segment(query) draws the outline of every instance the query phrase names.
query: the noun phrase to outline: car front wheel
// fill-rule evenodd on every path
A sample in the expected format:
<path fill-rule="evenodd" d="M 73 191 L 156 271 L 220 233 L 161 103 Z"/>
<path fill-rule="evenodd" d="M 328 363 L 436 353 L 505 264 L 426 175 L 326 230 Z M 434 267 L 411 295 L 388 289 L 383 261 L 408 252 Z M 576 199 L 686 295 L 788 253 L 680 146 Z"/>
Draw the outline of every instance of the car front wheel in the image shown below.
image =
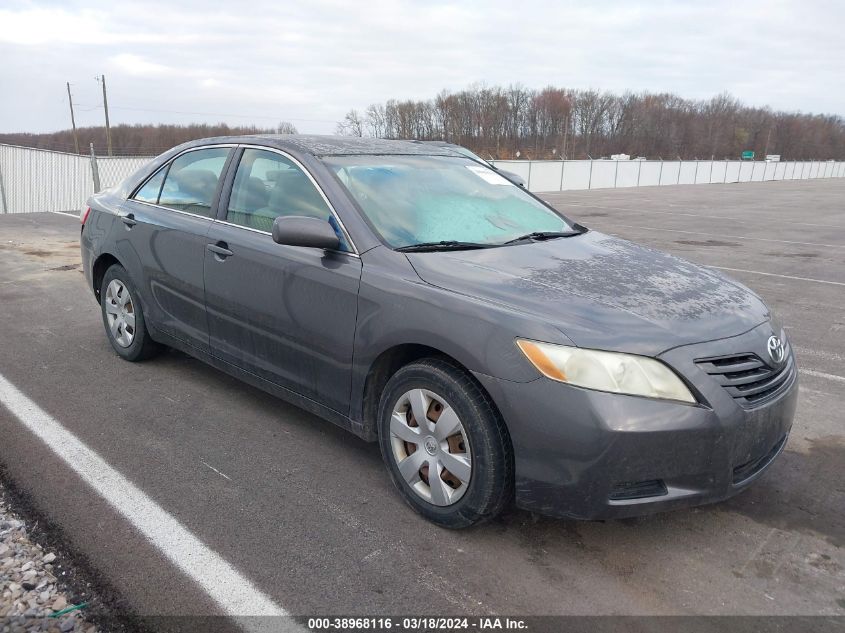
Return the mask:
<path fill-rule="evenodd" d="M 432 358 L 415 362 L 402 368 L 388 381 L 381 398 L 379 410 L 379 434 L 381 451 L 394 484 L 411 507 L 430 521 L 447 528 L 462 528 L 493 518 L 510 502 L 513 494 L 513 461 L 511 445 L 503 420 L 488 396 L 467 372 L 445 360 Z"/>

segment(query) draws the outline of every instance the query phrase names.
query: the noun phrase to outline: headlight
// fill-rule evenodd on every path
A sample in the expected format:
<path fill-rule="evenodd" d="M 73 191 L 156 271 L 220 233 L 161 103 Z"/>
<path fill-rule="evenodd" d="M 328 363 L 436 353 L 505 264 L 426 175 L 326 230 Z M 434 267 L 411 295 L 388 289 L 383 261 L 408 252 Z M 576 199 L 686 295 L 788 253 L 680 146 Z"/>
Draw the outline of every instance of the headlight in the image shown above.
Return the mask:
<path fill-rule="evenodd" d="M 641 356 L 593 350 L 519 339 L 516 344 L 529 360 L 542 374 L 551 379 L 585 388 L 609 392 L 675 400 L 695 404 L 695 398 L 676 374 L 664 364 L 654 359 Z"/>

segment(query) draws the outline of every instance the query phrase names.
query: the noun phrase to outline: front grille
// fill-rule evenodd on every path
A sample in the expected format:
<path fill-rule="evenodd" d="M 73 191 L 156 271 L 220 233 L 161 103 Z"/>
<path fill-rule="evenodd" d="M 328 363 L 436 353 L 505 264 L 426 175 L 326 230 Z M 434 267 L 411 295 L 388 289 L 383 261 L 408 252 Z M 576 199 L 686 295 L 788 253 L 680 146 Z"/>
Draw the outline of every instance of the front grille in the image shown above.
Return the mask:
<path fill-rule="evenodd" d="M 785 362 L 779 367 L 773 368 L 762 361 L 756 354 L 750 353 L 699 359 L 695 361 L 700 368 L 713 378 L 744 408 L 755 408 L 775 399 L 791 385 L 795 375 L 795 365 L 788 344 L 785 343 Z"/>
<path fill-rule="evenodd" d="M 738 466 L 733 469 L 733 484 L 739 484 L 748 479 L 767 466 L 779 452 L 788 438 L 785 434 L 766 455 L 750 461 Z"/>

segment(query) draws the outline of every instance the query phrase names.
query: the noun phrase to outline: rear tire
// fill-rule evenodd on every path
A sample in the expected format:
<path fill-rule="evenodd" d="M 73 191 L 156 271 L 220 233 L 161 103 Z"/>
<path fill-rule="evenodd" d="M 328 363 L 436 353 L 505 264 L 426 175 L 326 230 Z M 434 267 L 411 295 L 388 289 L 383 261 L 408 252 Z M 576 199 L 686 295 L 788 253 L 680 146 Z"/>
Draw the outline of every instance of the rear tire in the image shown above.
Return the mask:
<path fill-rule="evenodd" d="M 489 520 L 498 515 L 513 499 L 513 453 L 509 436 L 503 420 L 489 397 L 469 373 L 447 360 L 429 357 L 401 368 L 388 382 L 382 394 L 379 407 L 379 439 L 382 455 L 392 480 L 407 504 L 432 523 L 451 529 L 463 528 Z M 425 416 L 422 425 L 416 421 L 419 416 Z"/>
<path fill-rule="evenodd" d="M 116 353 L 126 360 L 133 362 L 145 360 L 154 356 L 162 350 L 161 345 L 152 340 L 147 329 L 140 300 L 126 270 L 120 264 L 114 264 L 105 272 L 100 291 L 100 301 L 103 321 L 108 339 Z"/>

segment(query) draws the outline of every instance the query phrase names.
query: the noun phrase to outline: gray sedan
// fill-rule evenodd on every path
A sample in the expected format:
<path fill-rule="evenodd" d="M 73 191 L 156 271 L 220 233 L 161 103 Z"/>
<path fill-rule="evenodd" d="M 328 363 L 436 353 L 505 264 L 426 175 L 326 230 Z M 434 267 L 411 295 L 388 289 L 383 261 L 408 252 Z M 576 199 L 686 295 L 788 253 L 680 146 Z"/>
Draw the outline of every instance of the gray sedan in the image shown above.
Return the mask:
<path fill-rule="evenodd" d="M 755 293 L 715 271 L 578 225 L 492 169 L 443 147 L 402 141 L 306 136 L 243 136 L 194 141 L 166 152 L 114 189 L 93 196 L 82 219 L 81 243 L 85 276 L 101 308 L 106 333 L 115 352 L 130 362 L 151 358 L 165 346 L 183 351 L 380 445 L 389 475 L 405 501 L 427 519 L 457 529 L 493 517 L 510 503 L 544 514 L 585 519 L 623 517 L 726 499 L 754 481 L 785 447 L 796 405 L 798 372 L 782 326 Z"/>

